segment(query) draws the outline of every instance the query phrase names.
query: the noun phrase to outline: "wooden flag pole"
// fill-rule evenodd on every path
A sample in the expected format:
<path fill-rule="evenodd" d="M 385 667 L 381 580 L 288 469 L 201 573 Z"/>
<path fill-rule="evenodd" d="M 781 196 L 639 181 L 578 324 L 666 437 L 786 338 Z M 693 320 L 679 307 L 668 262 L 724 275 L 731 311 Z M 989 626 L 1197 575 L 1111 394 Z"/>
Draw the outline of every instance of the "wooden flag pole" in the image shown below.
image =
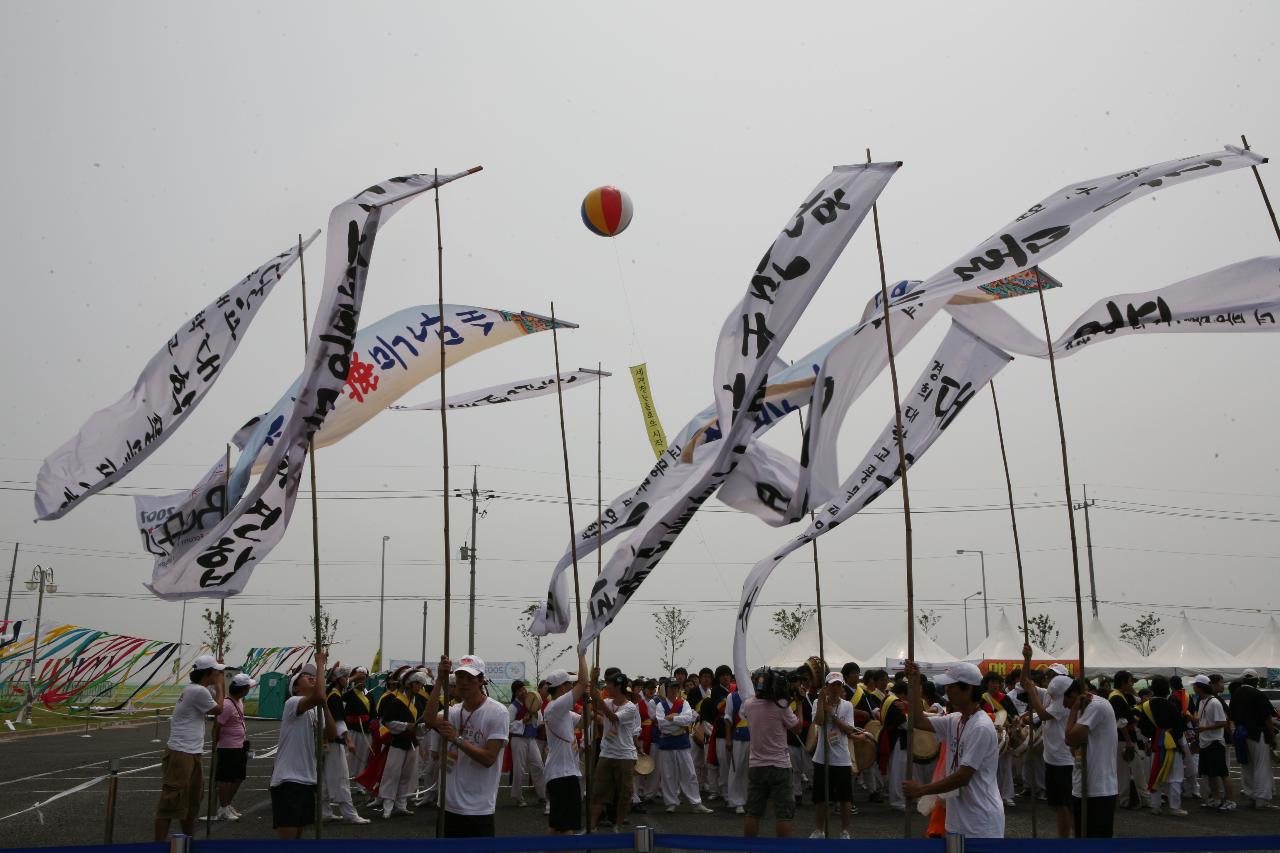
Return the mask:
<path fill-rule="evenodd" d="M 313 563 L 313 585 L 314 591 L 313 614 L 315 625 L 315 649 L 320 650 L 322 642 L 322 614 L 320 584 L 320 554 L 319 550 L 317 481 L 314 443 L 312 438 L 308 443 L 308 453 L 311 496 Z M 324 722 L 322 709 L 315 737 L 317 770 L 315 836 L 318 840 L 321 836 L 322 793 L 324 768 Z M 301 281 L 302 324 L 304 337 L 304 356 L 309 348 L 309 333 L 304 248 L 301 233 L 298 237 L 298 253 Z M 317 668 L 316 678 L 321 679 L 325 676 Z"/>
<path fill-rule="evenodd" d="M 450 511 L 448 431 L 447 416 L 448 406 L 443 403 L 440 407 L 442 450 L 444 589 L 443 644 L 442 654 L 448 658 L 450 653 L 451 603 L 451 566 Z M 440 399 L 447 401 L 445 340 L 443 332 L 445 311 L 443 273 L 443 248 L 438 176 L 438 168 L 434 174 L 435 179 L 434 198 L 436 217 L 438 281 L 439 347 L 440 371 Z M 443 837 L 445 816 L 448 767 L 447 750 L 442 748 L 439 773 L 436 837 Z M 449 719 L 448 682 L 446 677 L 437 679 L 441 689 L 441 705 L 446 720 Z"/>
<path fill-rule="evenodd" d="M 597 564 L 597 579 L 602 573 L 602 523 L 603 519 L 602 478 L 602 381 L 597 381 L 597 525 L 596 542 Z M 600 638 L 598 634 L 594 644 L 594 668 L 598 670 L 600 665 Z M 602 372 L 602 363 L 598 361 L 597 372 Z M 590 754 L 590 737 L 587 741 L 588 749 L 588 757 Z M 590 730 L 594 729 L 593 725 Z"/>
<path fill-rule="evenodd" d="M 209 793 L 206 817 L 206 839 L 211 838 L 211 825 L 214 819 L 214 804 L 216 800 L 215 784 L 218 759 L 217 741 L 220 735 L 220 728 L 216 718 L 212 729 L 209 780 Z M 223 663 L 225 654 L 225 622 L 226 614 L 224 597 L 219 602 L 219 611 L 216 634 L 216 658 L 219 663 Z M 228 512 L 230 469 L 230 443 L 225 445 L 224 472 L 224 493 L 219 517 L 224 520 Z M 229 692 L 224 683 L 224 695 Z M 222 708 L 216 710 L 221 714 Z"/>
<path fill-rule="evenodd" d="M 1026 601 L 1024 573 L 1011 479 L 1002 427 L 1002 423 L 994 379 L 990 384 L 1007 492 L 1018 577 L 1024 639 L 1024 643 L 1029 644 L 1029 621 Z M 1038 838 L 1038 832 L 1035 789 L 1031 793 L 1031 826 L 1033 838 Z"/>
<path fill-rule="evenodd" d="M 1278 222 L 1276 213 L 1269 198 L 1267 191 L 1256 166 L 1251 166 L 1252 171 L 1258 186 L 1278 240 L 1280 240 L 1280 222 Z M 1241 136 L 1242 143 L 1245 150 L 1251 150 L 1246 137 L 1243 133 Z"/>
<path fill-rule="evenodd" d="M 872 210 L 880 279 L 884 328 L 895 413 L 895 442 L 898 454 L 904 513 L 906 588 L 907 658 L 914 662 L 915 638 L 913 559 L 913 543 L 906 457 L 905 453 L 900 396 L 891 328 L 891 316 L 877 204 L 873 204 Z M 908 719 L 906 753 L 909 757 L 912 753 L 917 709 L 908 701 Z M 911 807 L 904 810 L 904 838 L 911 838 Z M 866 152 L 867 162 L 872 162 L 869 147 Z"/>
<path fill-rule="evenodd" d="M 1041 310 L 1047 348 L 1059 435 L 1072 558 L 1078 644 L 1080 688 L 1082 692 L 1087 692 L 1088 688 L 1085 673 L 1085 647 L 1078 543 L 1074 515 L 1065 432 L 1052 340 L 1048 322 L 1046 306 L 1038 268 L 1033 267 Z M 1080 823 L 1084 838 L 1088 836 L 1088 764 L 1087 743 L 1081 746 L 1081 808 Z"/>
<path fill-rule="evenodd" d="M 563 402 L 563 389 L 561 378 L 557 326 L 554 301 L 550 305 L 551 324 L 562 452 L 569 526 L 575 605 L 575 613 L 578 641 L 580 646 L 583 632 L 580 588 L 577 555 L 576 536 L 567 439 Z M 587 792 L 591 792 L 591 766 L 588 760 L 584 768 L 584 785 Z M 590 826 L 590 795 L 584 798 L 584 826 Z"/>
<path fill-rule="evenodd" d="M 813 552 L 816 613 L 818 623 L 819 643 L 819 656 L 829 670 L 825 657 L 820 571 L 817 541 L 815 537 L 811 542 Z M 828 744 L 829 716 L 824 707 L 822 734 L 824 744 Z M 828 774 L 824 772 L 822 783 L 823 802 L 829 804 L 828 787 Z M 807 442 L 802 411 L 797 411 L 802 438 L 802 449 Z M 825 811 L 824 825 L 822 829 L 824 839 L 829 836 L 830 807 Z M 818 686 L 819 696 L 825 688 L 825 682 Z M 826 677 L 815 671 L 814 676 L 819 678 Z M 811 521 L 814 514 L 810 511 Z"/>

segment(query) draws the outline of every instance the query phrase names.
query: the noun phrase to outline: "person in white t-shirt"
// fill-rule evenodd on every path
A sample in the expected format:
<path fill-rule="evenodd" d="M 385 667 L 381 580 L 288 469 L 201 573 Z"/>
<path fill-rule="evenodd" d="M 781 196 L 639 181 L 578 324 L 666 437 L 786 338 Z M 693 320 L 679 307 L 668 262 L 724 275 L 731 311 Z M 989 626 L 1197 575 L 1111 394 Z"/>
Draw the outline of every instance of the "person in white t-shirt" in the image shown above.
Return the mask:
<path fill-rule="evenodd" d="M 588 690 L 589 678 L 585 656 L 580 655 L 576 683 L 567 671 L 557 669 L 546 676 L 550 700 L 543 706 L 542 713 L 546 732 L 547 756 L 544 767 L 546 783 L 548 825 L 550 834 L 574 834 L 582 829 L 583 803 L 580 780 L 581 774 L 576 748 L 575 732 L 581 717 L 572 709 Z"/>
<path fill-rule="evenodd" d="M 485 662 L 475 655 L 464 655 L 455 670 L 447 657 L 441 657 L 436 683 L 427 701 L 424 718 L 434 721 L 446 754 L 444 837 L 491 837 L 495 835 L 494 815 L 502 765 L 500 758 L 509 737 L 509 725 L 506 707 L 484 693 Z M 456 678 L 453 693 L 459 701 L 448 709 L 447 717 L 438 714 L 441 684 L 446 683 L 451 670 Z"/>
<path fill-rule="evenodd" d="M 588 831 L 594 831 L 607 804 L 613 804 L 615 826 L 625 826 L 632 802 L 633 774 L 638 751 L 636 745 L 641 729 L 640 715 L 635 703 L 630 700 L 627 690 L 631 682 L 625 674 L 618 672 L 611 676 L 606 683 L 606 699 L 599 702 L 592 684 L 592 705 L 596 710 L 599 722 L 603 722 L 603 731 L 593 784 L 591 816 Z"/>
<path fill-rule="evenodd" d="M 926 785 L 910 779 L 902 784 L 908 800 L 929 795 L 942 796 L 946 808 L 945 827 L 947 832 L 978 838 L 999 838 L 1004 836 L 1005 826 L 1004 808 L 998 785 L 998 737 L 990 716 L 981 711 L 982 674 L 976 665 L 961 662 L 950 665 L 934 682 L 944 688 L 953 713 L 934 717 L 916 713 L 914 726 L 918 729 L 932 732 L 946 744 L 945 776 Z M 921 707 L 920 670 L 913 661 L 907 661 L 904 668 L 909 678 L 909 707 Z"/>
<path fill-rule="evenodd" d="M 1212 808 L 1224 811 L 1234 811 L 1236 807 L 1229 777 L 1225 739 L 1228 723 L 1226 713 L 1222 703 L 1212 689 L 1209 677 L 1198 674 L 1192 681 L 1192 685 L 1199 699 L 1197 733 L 1199 749 L 1199 773 L 1206 777 L 1209 797 L 1202 805 L 1205 809 Z"/>
<path fill-rule="evenodd" d="M 284 703 L 277 751 L 270 783 L 273 827 L 280 839 L 299 839 L 304 828 L 315 821 L 317 792 L 316 732 L 323 714 L 324 740 L 328 742 L 336 739 L 336 724 L 327 706 L 323 679 L 315 674 L 325 671 L 327 656 L 317 648 L 314 664 L 305 664 L 289 681 L 290 698 Z"/>
<path fill-rule="evenodd" d="M 185 686 L 177 701 L 171 719 L 170 736 L 162 756 L 162 789 L 155 816 L 154 840 L 165 841 L 172 820 L 179 820 L 184 834 L 192 835 L 203 792 L 203 773 L 201 767 L 206 719 L 210 712 L 222 707 L 225 697 L 224 666 L 211 655 L 201 655 L 193 662 L 189 684 Z"/>
<path fill-rule="evenodd" d="M 1074 759 L 1066 740 L 1066 723 L 1070 712 L 1063 698 L 1075 682 L 1069 675 L 1055 674 L 1047 685 L 1048 704 L 1044 702 L 1044 696 L 1030 680 L 1032 650 L 1029 645 L 1023 645 L 1023 686 L 1027 702 L 1042 722 L 1043 752 L 1045 764 L 1045 787 L 1048 804 L 1055 809 L 1057 835 L 1062 838 L 1072 838 L 1074 821 L 1071 800 L 1071 791 Z"/>
<path fill-rule="evenodd" d="M 828 803 L 838 804 L 842 839 L 850 839 L 850 818 L 853 811 L 852 761 L 849 749 L 849 737 L 858 735 L 860 730 L 855 727 L 854 705 L 844 698 L 844 681 L 839 673 L 833 672 L 828 675 L 814 707 L 813 725 L 819 732 L 813 757 L 813 796 L 815 828 L 810 838 L 826 838 Z"/>
<path fill-rule="evenodd" d="M 1117 751 L 1118 734 L 1114 709 L 1105 698 L 1080 689 L 1080 682 L 1073 682 L 1063 698 L 1066 705 L 1071 708 L 1066 727 L 1066 744 L 1071 749 L 1086 747 L 1082 758 L 1087 766 L 1087 778 L 1083 777 L 1079 761 L 1074 764 L 1072 790 L 1073 825 L 1077 837 L 1110 838 L 1113 834 L 1118 784 L 1116 764 L 1113 757 Z M 1082 822 L 1082 796 L 1086 814 Z M 1088 783 L 1082 792 L 1082 781 Z"/>

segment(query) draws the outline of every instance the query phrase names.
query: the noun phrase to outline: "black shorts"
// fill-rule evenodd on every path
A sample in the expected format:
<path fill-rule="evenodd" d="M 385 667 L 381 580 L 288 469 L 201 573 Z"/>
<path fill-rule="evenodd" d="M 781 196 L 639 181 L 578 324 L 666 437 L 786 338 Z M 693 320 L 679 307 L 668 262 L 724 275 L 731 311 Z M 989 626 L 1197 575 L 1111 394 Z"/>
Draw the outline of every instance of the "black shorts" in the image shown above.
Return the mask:
<path fill-rule="evenodd" d="M 1200 776 L 1209 777 L 1228 777 L 1228 769 L 1225 744 L 1216 741 L 1200 748 L 1198 771 Z"/>
<path fill-rule="evenodd" d="M 495 837 L 495 829 L 494 814 L 480 815 L 462 815 L 446 811 L 444 817 L 444 837 Z"/>
<path fill-rule="evenodd" d="M 826 765 L 813 762 L 813 800 L 815 804 L 826 802 L 852 802 L 853 798 L 852 767 L 848 766 L 832 766 L 829 773 Z"/>
<path fill-rule="evenodd" d="M 216 781 L 222 783 L 233 783 L 245 781 L 247 773 L 247 748 L 217 748 L 215 777 Z"/>
<path fill-rule="evenodd" d="M 789 821 L 795 818 L 795 801 L 793 793 L 790 768 L 771 766 L 751 766 L 748 770 L 748 792 L 745 807 L 746 814 L 756 818 L 764 817 L 769 803 L 773 803 L 775 821 Z"/>
<path fill-rule="evenodd" d="M 1048 804 L 1055 807 L 1067 807 L 1071 805 L 1072 795 L 1072 778 L 1074 769 L 1072 765 L 1059 765 L 1045 764 L 1045 791 Z"/>
<path fill-rule="evenodd" d="M 1074 825 L 1077 838 L 1083 837 L 1096 838 L 1112 838 L 1117 796 L 1105 796 L 1103 797 L 1089 797 L 1087 803 L 1087 833 L 1081 833 L 1081 800 L 1075 797 L 1071 799 L 1074 818 Z"/>
<path fill-rule="evenodd" d="M 315 823 L 316 785 L 292 782 L 282 782 L 270 788 L 273 828 L 292 827 L 304 827 Z"/>
<path fill-rule="evenodd" d="M 576 832 L 582 829 L 583 808 L 582 793 L 577 775 L 557 778 L 546 782 L 546 793 L 549 806 L 548 826 L 551 830 L 559 832 Z"/>

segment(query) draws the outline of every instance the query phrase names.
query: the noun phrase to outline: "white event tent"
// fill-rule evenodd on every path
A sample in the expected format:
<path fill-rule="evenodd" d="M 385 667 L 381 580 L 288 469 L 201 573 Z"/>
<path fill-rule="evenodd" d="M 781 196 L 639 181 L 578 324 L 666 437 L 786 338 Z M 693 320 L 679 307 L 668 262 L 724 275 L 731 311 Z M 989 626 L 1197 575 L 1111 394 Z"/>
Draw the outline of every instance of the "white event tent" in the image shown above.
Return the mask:
<path fill-rule="evenodd" d="M 1249 665 L 1210 641 L 1194 627 L 1183 611 L 1180 619 L 1170 631 L 1165 642 L 1133 669 L 1146 675 L 1187 675 L 1219 673 L 1229 678 L 1239 676 Z"/>
<path fill-rule="evenodd" d="M 1280 669 L 1280 624 L 1273 615 L 1268 619 L 1268 624 L 1254 641 L 1235 657 L 1245 667 L 1257 669 L 1261 675 L 1261 669 Z"/>
<path fill-rule="evenodd" d="M 891 639 L 878 649 L 862 659 L 864 671 L 869 668 L 886 668 L 886 661 L 903 659 L 907 657 L 907 639 L 905 634 L 897 639 Z M 939 645 L 922 631 L 917 631 L 915 639 L 915 653 L 914 657 L 917 662 L 938 663 L 949 663 L 960 659 Z"/>
<path fill-rule="evenodd" d="M 996 623 L 990 635 L 970 651 L 966 658 L 972 660 L 1022 661 L 1023 634 L 1013 626 L 1005 610 L 1001 609 Z M 1072 655 L 1056 656 L 1032 644 L 1032 662 L 1046 661 L 1075 660 Z"/>
<path fill-rule="evenodd" d="M 782 669 L 798 667 L 814 656 L 819 656 L 819 640 L 818 621 L 816 615 L 811 615 L 805 622 L 794 639 L 767 662 L 768 667 Z M 838 671 L 843 664 L 856 658 L 824 633 L 822 649 L 825 653 L 825 659 L 831 669 Z"/>
<path fill-rule="evenodd" d="M 1093 616 L 1085 628 L 1085 659 L 1086 675 L 1104 674 L 1111 675 L 1120 670 L 1128 670 L 1132 672 L 1142 672 L 1148 663 L 1148 659 L 1141 656 L 1136 649 L 1113 638 L 1098 617 Z M 1067 644 L 1074 648 L 1074 643 Z"/>

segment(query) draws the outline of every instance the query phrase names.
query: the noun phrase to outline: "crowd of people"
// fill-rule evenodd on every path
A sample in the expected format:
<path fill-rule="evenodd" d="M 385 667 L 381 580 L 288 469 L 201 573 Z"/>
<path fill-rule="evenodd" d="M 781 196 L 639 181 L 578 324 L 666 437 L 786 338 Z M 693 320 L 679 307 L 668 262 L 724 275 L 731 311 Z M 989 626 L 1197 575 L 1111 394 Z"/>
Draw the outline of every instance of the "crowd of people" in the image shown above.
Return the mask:
<path fill-rule="evenodd" d="M 296 838 L 316 819 L 368 824 L 359 807 L 386 821 L 422 806 L 441 807 L 447 837 L 492 836 L 506 750 L 510 752 L 510 798 L 515 807 L 541 803 L 551 834 L 628 827 L 631 814 L 655 806 L 709 814 L 713 800 L 744 818 L 743 834 L 756 836 L 771 809 L 777 836 L 792 836 L 797 807 L 807 796 L 815 806 L 811 837 L 856 837 L 854 790 L 898 813 L 913 807 L 928 817 L 927 833 L 1003 837 L 1006 810 L 1034 797 L 1052 809 L 1059 836 L 1111 837 L 1117 810 L 1142 808 L 1175 817 L 1187 816 L 1186 799 L 1197 799 L 1200 810 L 1272 809 L 1277 717 L 1251 669 L 1229 684 L 1219 675 L 1150 678 L 1141 690 L 1129 671 L 1089 681 L 1074 678 L 1062 664 L 1033 669 L 1027 646 L 1023 666 L 1001 675 L 961 661 L 928 679 L 910 662 L 897 674 L 848 662 L 836 672 L 816 657 L 794 671 L 761 669 L 752 674 L 752 690 L 739 690 L 730 667 L 676 670 L 668 677 L 631 679 L 616 668 L 592 673 L 580 656 L 577 672 L 551 671 L 536 684 L 513 683 L 507 704 L 489 697 L 482 658 L 441 659 L 437 669 L 400 667 L 373 690 L 368 670 L 328 665 L 323 651 L 290 678 L 270 785 L 273 825 L 281 838 Z M 173 713 L 156 816 L 156 840 L 163 840 L 173 819 L 190 835 L 201 808 L 204 725 L 210 714 L 217 720 L 217 820 L 239 820 L 234 800 L 248 763 L 243 701 L 256 682 L 243 672 L 226 681 L 221 663 L 206 655 L 197 660 Z M 1228 775 L 1232 758 L 1242 767 L 1239 800 Z M 322 731 L 324 763 L 316 761 L 317 731 Z"/>

